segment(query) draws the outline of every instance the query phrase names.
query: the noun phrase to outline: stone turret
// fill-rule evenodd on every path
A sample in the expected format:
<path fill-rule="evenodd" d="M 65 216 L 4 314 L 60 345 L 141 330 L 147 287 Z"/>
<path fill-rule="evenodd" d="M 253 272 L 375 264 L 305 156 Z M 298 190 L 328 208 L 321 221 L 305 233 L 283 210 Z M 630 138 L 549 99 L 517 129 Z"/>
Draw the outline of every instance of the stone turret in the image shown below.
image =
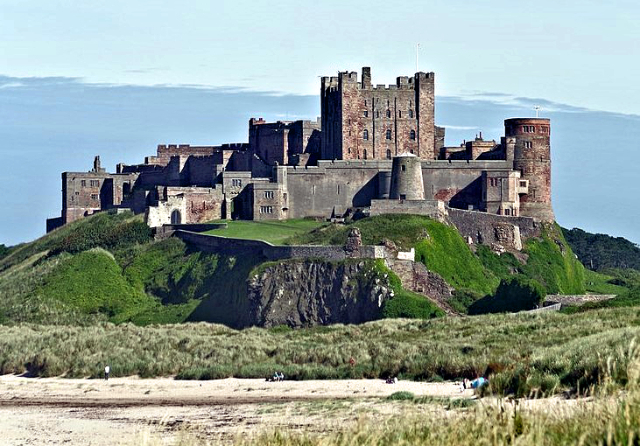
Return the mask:
<path fill-rule="evenodd" d="M 528 193 L 520 196 L 520 215 L 537 218 L 543 221 L 555 221 L 551 203 L 551 169 L 550 146 L 550 120 L 545 118 L 514 118 L 505 120 L 505 137 L 515 139 L 513 162 L 513 169 L 521 171 L 521 180 L 528 180 Z"/>
<path fill-rule="evenodd" d="M 390 193 L 388 198 L 392 199 L 413 200 L 425 200 L 421 161 L 415 154 L 408 153 L 403 153 L 393 158 Z"/>

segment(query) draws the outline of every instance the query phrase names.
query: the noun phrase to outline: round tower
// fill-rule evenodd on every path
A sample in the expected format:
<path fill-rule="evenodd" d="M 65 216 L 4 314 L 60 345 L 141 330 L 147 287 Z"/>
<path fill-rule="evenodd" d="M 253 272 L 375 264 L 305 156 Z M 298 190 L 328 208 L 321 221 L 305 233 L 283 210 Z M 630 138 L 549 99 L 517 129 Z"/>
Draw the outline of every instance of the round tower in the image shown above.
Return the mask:
<path fill-rule="evenodd" d="M 425 200 L 421 162 L 420 158 L 413 154 L 409 153 L 403 153 L 393 158 L 389 199 Z"/>
<path fill-rule="evenodd" d="M 514 118 L 505 120 L 505 138 L 515 138 L 514 157 L 513 155 L 514 170 L 521 171 L 521 181 L 528 180 L 527 192 L 520 196 L 520 215 L 538 218 L 543 221 L 555 221 L 551 203 L 551 168 L 550 145 L 550 120 L 546 118 Z"/>

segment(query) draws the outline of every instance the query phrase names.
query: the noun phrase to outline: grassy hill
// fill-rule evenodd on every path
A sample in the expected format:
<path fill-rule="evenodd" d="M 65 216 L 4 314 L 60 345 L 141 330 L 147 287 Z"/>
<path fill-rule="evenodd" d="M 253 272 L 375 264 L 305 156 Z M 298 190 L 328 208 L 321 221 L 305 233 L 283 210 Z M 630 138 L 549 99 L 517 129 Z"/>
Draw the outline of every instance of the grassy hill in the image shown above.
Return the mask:
<path fill-rule="evenodd" d="M 585 292 L 584 281 L 584 268 L 575 257 L 557 225 L 545 225 L 540 238 L 528 239 L 522 252 L 528 257 L 524 263 L 509 253 L 499 255 L 492 252 L 485 246 L 478 246 L 475 254 L 454 228 L 422 216 L 408 215 L 386 215 L 360 220 L 347 225 L 328 225 L 289 239 L 288 243 L 315 244 L 325 245 L 334 244 L 344 244 L 350 228 L 355 226 L 361 230 L 363 244 L 378 244 L 386 240 L 394 242 L 398 247 L 405 249 L 416 248 L 416 260 L 423 262 L 429 269 L 439 274 L 453 286 L 470 290 L 481 295 L 494 292 L 501 279 L 507 278 L 514 274 L 522 274 L 541 283 L 548 293 L 573 294 L 581 294 Z"/>
<path fill-rule="evenodd" d="M 132 322 L 137 324 L 172 323 L 201 320 L 238 326 L 242 324 L 247 303 L 245 281 L 265 259 L 250 256 L 234 257 L 193 251 L 177 238 L 154 242 L 149 229 L 140 217 L 130 214 L 100 213 L 61 228 L 35 241 L 5 250 L 0 258 L 0 322 L 11 323 L 26 322 L 87 325 L 103 321 L 119 323 Z M 307 220 L 276 222 L 231 222 L 227 229 L 211 232 L 231 237 L 263 239 L 278 244 L 344 244 L 351 227 L 360 228 L 364 244 L 394 243 L 401 249 L 415 248 L 417 260 L 439 274 L 459 291 L 451 303 L 461 311 L 482 296 L 494 293 L 501 280 L 517 274 L 539 282 L 548 293 L 580 294 L 585 291 L 584 268 L 576 259 L 557 226 L 546 226 L 540 238 L 528 240 L 519 259 L 510 254 L 497 255 L 484 246 L 472 250 L 454 228 L 424 217 L 407 215 L 387 215 L 363 219 L 346 225 L 328 224 Z M 397 297 L 383 313 L 389 316 L 433 317 L 442 314 L 417 295 L 404 291 L 399 284 L 393 284 Z M 628 283 L 610 284 L 604 276 L 589 271 L 589 282 L 594 290 L 628 290 Z"/>
<path fill-rule="evenodd" d="M 88 325 L 106 321 L 142 324 L 183 322 L 189 320 L 209 320 L 228 324 L 238 308 L 237 295 L 231 288 L 246 280 L 247 274 L 261 260 L 246 257 L 240 260 L 218 255 L 190 251 L 184 243 L 175 238 L 159 242 L 153 240 L 149 229 L 140 218 L 129 213 L 119 214 L 101 213 L 61 228 L 33 242 L 17 247 L 0 260 L 0 321 L 7 323 L 27 322 Z M 214 300 L 222 317 L 204 313 L 200 307 L 207 305 L 209 300 Z"/>

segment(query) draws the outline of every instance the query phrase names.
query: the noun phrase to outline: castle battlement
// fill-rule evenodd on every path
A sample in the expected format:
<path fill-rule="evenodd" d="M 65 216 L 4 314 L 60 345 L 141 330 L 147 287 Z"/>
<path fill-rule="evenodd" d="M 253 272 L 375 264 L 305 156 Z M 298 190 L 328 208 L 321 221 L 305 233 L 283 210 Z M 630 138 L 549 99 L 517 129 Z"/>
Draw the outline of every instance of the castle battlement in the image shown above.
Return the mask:
<path fill-rule="evenodd" d="M 174 222 L 194 223 L 223 218 L 270 220 L 311 217 L 320 218 L 341 217 L 358 210 L 424 211 L 426 202 L 442 202 L 451 208 L 478 211 L 505 217 L 531 217 L 547 221 L 554 219 L 551 203 L 550 121 L 545 118 L 511 118 L 504 121 L 505 131 L 499 142 L 483 140 L 481 134 L 457 147 L 445 147 L 445 128 L 435 126 L 435 73 L 419 72 L 411 76 L 397 76 L 395 84 L 371 84 L 371 68 L 363 66 L 360 80 L 356 71 L 346 71 L 321 78 L 321 117 L 316 121 L 305 120 L 268 122 L 261 117 L 248 120 L 248 142 L 216 145 L 157 144 L 157 155 L 147 157 L 144 164 L 128 166 L 119 164 L 115 174 L 106 172 L 96 156 L 92 172 L 65 172 L 62 176 L 63 203 L 61 217 L 49 221 L 48 230 L 104 209 L 125 208 L 148 215 L 150 226 Z"/>

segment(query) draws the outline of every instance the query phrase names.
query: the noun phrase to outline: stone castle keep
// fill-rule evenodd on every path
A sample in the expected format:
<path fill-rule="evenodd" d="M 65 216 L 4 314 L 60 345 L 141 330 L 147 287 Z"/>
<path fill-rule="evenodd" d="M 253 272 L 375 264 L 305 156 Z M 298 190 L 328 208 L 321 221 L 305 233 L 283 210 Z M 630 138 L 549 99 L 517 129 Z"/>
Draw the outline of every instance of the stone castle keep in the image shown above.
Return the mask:
<path fill-rule="evenodd" d="M 445 129 L 435 125 L 435 73 L 417 73 L 412 77 L 398 77 L 395 85 L 372 85 L 370 68 L 364 67 L 360 81 L 356 72 L 340 72 L 337 77 L 322 77 L 321 82 L 321 116 L 317 121 L 265 122 L 262 118 L 249 120 L 248 142 L 215 146 L 158 145 L 157 154 L 136 165 L 118 164 L 115 173 L 107 173 L 96 156 L 91 172 L 63 172 L 62 177 L 62 216 L 47 220 L 47 231 L 102 210 L 125 209 L 144 214 L 150 227 L 168 224 L 195 223 L 231 218 L 261 220 L 312 217 L 325 219 L 342 217 L 354 212 L 372 215 L 387 213 L 412 213 L 430 215 L 453 208 L 512 217 L 529 217 L 543 221 L 554 221 L 551 202 L 550 121 L 542 118 L 515 118 L 505 120 L 505 132 L 499 142 L 483 140 L 481 136 L 454 147 L 445 147 Z"/>

